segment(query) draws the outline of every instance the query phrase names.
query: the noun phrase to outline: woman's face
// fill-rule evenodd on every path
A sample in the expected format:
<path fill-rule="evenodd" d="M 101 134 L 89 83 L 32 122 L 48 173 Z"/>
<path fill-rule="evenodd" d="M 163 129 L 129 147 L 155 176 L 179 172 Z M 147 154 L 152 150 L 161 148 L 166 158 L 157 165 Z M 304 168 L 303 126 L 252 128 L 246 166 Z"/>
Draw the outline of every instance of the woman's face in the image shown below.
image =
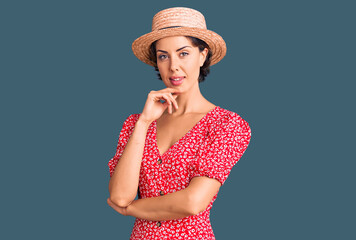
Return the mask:
<path fill-rule="evenodd" d="M 157 67 L 158 67 L 161 77 L 164 83 L 167 87 L 174 88 L 178 88 L 180 92 L 191 88 L 194 84 L 198 84 L 198 79 L 200 71 L 200 68 L 204 63 L 208 50 L 206 47 L 201 53 L 198 47 L 194 47 L 190 39 L 184 36 L 174 36 L 172 37 L 168 37 L 158 40 L 156 43 Z"/>

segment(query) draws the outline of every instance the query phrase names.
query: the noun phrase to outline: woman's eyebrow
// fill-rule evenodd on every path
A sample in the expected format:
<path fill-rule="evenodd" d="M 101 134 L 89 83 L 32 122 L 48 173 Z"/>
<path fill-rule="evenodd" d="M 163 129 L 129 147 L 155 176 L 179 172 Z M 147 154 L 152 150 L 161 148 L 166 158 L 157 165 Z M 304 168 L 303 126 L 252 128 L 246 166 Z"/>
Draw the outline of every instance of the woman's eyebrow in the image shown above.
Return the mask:
<path fill-rule="evenodd" d="M 177 52 L 187 47 L 192 47 L 190 46 L 186 46 L 182 47 L 176 50 L 176 52 Z M 157 50 L 157 53 L 159 51 L 165 53 L 169 53 L 167 51 L 161 50 Z"/>

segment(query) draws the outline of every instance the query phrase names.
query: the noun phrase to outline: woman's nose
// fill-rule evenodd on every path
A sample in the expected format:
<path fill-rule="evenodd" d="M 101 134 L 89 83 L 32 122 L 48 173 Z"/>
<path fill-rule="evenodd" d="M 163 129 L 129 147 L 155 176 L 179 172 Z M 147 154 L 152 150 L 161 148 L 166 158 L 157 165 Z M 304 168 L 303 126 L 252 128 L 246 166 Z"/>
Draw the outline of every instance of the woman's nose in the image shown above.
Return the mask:
<path fill-rule="evenodd" d="M 176 57 L 171 57 L 170 62 L 170 67 L 171 71 L 176 71 L 178 70 L 179 60 L 179 59 L 174 58 Z"/>

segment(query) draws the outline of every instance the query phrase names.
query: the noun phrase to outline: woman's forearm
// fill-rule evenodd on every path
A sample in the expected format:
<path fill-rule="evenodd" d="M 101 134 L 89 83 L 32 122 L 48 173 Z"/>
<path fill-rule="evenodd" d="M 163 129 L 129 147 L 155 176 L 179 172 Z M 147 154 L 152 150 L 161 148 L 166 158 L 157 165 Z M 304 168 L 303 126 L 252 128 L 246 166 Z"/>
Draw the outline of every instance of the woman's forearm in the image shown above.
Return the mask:
<path fill-rule="evenodd" d="M 156 197 L 139 199 L 133 201 L 127 208 L 127 215 L 142 219 L 154 221 L 163 221 L 183 218 L 188 216 L 195 215 L 193 207 L 193 202 L 189 196 L 189 191 L 186 187 L 185 189 L 165 195 Z"/>
<path fill-rule="evenodd" d="M 109 184 L 110 199 L 117 205 L 121 207 L 125 207 L 129 205 L 135 198 L 137 193 L 138 187 L 140 170 L 146 136 L 149 125 L 150 124 L 139 119 L 135 124 L 134 129 L 118 162 L 115 168 L 115 171 L 110 179 Z"/>

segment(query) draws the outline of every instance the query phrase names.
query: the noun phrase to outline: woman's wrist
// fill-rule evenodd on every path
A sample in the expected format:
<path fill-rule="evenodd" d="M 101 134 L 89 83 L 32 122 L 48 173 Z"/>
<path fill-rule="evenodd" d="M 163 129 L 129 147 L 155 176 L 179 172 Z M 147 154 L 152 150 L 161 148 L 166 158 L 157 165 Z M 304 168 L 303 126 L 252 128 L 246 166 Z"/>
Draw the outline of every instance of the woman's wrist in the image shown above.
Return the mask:
<path fill-rule="evenodd" d="M 133 200 L 126 208 L 125 216 L 135 216 L 133 215 L 134 211 L 134 207 L 133 203 L 134 204 L 136 200 Z"/>
<path fill-rule="evenodd" d="M 148 121 L 140 117 L 139 118 L 136 123 L 137 126 L 137 124 L 143 126 L 148 129 L 148 128 L 152 122 L 150 121 Z"/>

